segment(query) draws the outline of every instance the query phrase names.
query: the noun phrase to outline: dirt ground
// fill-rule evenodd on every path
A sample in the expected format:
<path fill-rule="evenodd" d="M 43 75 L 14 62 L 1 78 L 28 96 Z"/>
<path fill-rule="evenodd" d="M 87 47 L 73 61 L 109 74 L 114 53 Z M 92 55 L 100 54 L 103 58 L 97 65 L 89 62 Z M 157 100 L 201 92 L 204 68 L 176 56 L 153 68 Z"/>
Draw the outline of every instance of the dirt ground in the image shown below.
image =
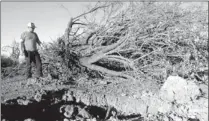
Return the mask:
<path fill-rule="evenodd" d="M 46 77 L 39 80 L 37 80 L 33 78 L 27 80 L 22 76 L 18 76 L 4 80 L 1 81 L 1 88 L 2 92 L 1 101 L 3 102 L 6 100 L 13 99 L 21 96 L 25 96 L 29 98 L 33 96 L 34 96 L 35 92 L 42 89 L 43 90 L 59 90 L 66 89 L 83 90 L 87 90 L 90 92 L 92 92 L 100 94 L 113 95 L 117 97 L 118 96 L 124 95 L 128 96 L 135 95 L 140 95 L 144 90 L 148 90 L 152 92 L 156 92 L 159 90 L 160 86 L 155 81 L 151 80 L 140 80 L 136 83 L 131 81 L 132 80 L 127 80 L 120 78 L 100 79 L 95 79 L 89 80 L 85 78 L 82 78 L 78 80 L 74 80 L 74 79 L 63 81 L 54 79 L 50 80 L 50 79 Z"/>
<path fill-rule="evenodd" d="M 50 77 L 46 77 L 38 80 L 34 79 L 34 78 L 26 80 L 23 76 L 17 76 L 9 79 L 2 80 L 1 84 L 1 88 L 2 92 L 1 99 L 2 104 L 6 104 L 10 100 L 17 99 L 23 97 L 27 99 L 33 99 L 37 92 L 43 91 L 54 92 L 62 90 L 68 90 L 73 91 L 76 99 L 81 101 L 87 105 L 93 105 L 102 107 L 107 106 L 116 108 L 121 115 L 130 115 L 140 113 L 139 108 L 136 109 L 136 105 L 136 101 L 140 101 L 137 103 L 146 106 L 142 103 L 140 103 L 141 99 L 138 99 L 144 91 L 155 93 L 159 91 L 160 87 L 155 81 L 151 80 L 138 80 L 138 82 L 133 82 L 133 81 L 120 78 L 97 79 L 88 79 L 85 77 L 76 80 L 72 78 L 68 80 L 63 81 L 55 79 L 51 79 Z M 60 98 L 61 96 L 64 94 L 60 94 Z M 144 107 L 144 111 L 145 109 L 147 107 Z M 141 107 L 143 106 L 138 106 Z"/>
<path fill-rule="evenodd" d="M 18 76 L 3 80 L 2 79 L 1 86 L 2 93 L 1 97 L 1 101 L 3 118 L 10 120 L 14 120 L 19 119 L 19 120 L 26 119 L 32 115 L 34 119 L 39 120 L 54 120 L 56 119 L 60 121 L 64 119 L 60 112 L 58 110 L 62 107 L 68 107 L 73 104 L 78 106 L 78 109 L 85 109 L 86 112 L 82 113 L 82 118 L 84 117 L 91 118 L 83 114 L 87 114 L 97 118 L 103 120 L 108 117 L 109 120 L 114 120 L 109 117 L 111 111 L 112 112 L 114 108 L 117 113 L 117 117 L 120 117 L 121 120 L 130 120 L 132 121 L 137 120 L 142 121 L 141 117 L 147 117 L 147 114 L 152 114 L 156 113 L 160 106 L 157 106 L 162 104 L 163 110 L 166 110 L 166 106 L 164 102 L 159 102 L 160 98 L 157 95 L 161 93 L 162 84 L 157 83 L 157 81 L 150 79 L 143 79 L 136 82 L 129 80 L 115 77 L 102 79 L 96 78 L 79 77 L 78 79 L 70 78 L 67 80 L 63 80 L 53 79 L 49 76 L 38 80 L 33 78 L 27 80 L 22 76 Z M 208 99 L 208 85 L 197 85 L 195 89 L 198 95 L 199 93 L 199 88 L 205 93 L 202 101 L 205 102 L 204 98 Z M 37 113 L 37 109 L 44 110 L 50 110 L 42 114 Z M 199 105 L 201 100 L 196 103 L 191 102 L 191 106 Z M 16 111 L 18 115 L 15 116 L 10 114 L 11 110 L 12 112 Z M 173 76 L 178 83 L 178 79 L 182 80 L 183 78 Z M 73 114 L 69 116 L 64 115 L 64 117 L 72 118 Z M 197 107 L 201 109 L 205 104 Z M 167 98 L 166 93 L 164 93 L 163 97 Z M 25 111 L 29 113 L 26 116 Z M 24 106 L 28 107 L 25 110 Z M 184 90 L 184 87 L 180 88 Z M 40 105 L 40 108 L 36 107 Z M 85 107 L 89 107 L 86 110 Z M 193 107 L 187 107 L 191 109 Z M 45 115 L 45 119 L 42 116 Z M 52 114 L 55 117 L 51 117 Z M 203 115 L 201 113 L 200 117 Z M 35 99 L 35 103 L 33 102 Z M 30 106 L 30 102 L 32 106 Z M 18 108 L 16 107 L 21 106 Z M 186 114 L 187 112 L 183 113 Z"/>

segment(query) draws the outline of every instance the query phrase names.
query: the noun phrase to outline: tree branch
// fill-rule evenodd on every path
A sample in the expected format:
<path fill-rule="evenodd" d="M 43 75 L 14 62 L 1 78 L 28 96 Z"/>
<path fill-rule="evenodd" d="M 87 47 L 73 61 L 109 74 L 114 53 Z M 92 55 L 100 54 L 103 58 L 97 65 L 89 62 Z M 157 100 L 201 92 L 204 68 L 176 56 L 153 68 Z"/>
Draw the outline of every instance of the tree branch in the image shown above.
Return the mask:
<path fill-rule="evenodd" d="M 111 50 L 115 50 L 117 48 L 121 47 L 122 44 L 127 40 L 128 36 L 127 36 L 123 38 L 122 39 L 117 41 L 117 42 L 113 44 L 108 46 L 102 50 L 100 51 L 107 54 L 109 54 L 115 52 Z"/>
<path fill-rule="evenodd" d="M 86 41 L 86 44 L 89 44 L 89 39 L 95 34 L 97 33 L 95 32 L 94 32 L 90 33 L 91 34 L 87 37 Z"/>
<path fill-rule="evenodd" d="M 72 29 L 73 21 L 72 23 L 73 19 L 72 17 L 68 23 L 67 28 L 65 30 L 64 38 L 66 45 L 69 43 L 69 36 Z"/>
<path fill-rule="evenodd" d="M 103 8 L 111 6 L 109 5 L 105 6 L 101 6 L 94 8 L 89 11 L 82 14 L 74 18 L 75 19 L 77 19 L 85 15 L 93 12 L 97 10 Z"/>
<path fill-rule="evenodd" d="M 86 25 L 88 24 L 77 22 L 73 22 L 74 26 L 75 24 L 82 25 Z"/>

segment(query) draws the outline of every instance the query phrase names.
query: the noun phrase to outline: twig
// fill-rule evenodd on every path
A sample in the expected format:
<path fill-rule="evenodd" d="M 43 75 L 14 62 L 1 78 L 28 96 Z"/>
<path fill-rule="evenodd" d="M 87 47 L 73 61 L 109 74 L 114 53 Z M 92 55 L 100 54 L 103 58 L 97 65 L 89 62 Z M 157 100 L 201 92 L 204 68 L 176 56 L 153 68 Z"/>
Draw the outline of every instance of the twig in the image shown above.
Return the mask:
<path fill-rule="evenodd" d="M 68 13 L 70 16 L 70 13 L 68 9 L 63 5 L 61 4 L 60 6 L 65 9 Z"/>
<path fill-rule="evenodd" d="M 75 24 L 82 25 L 86 25 L 88 24 L 77 22 L 73 22 L 74 26 Z"/>
<path fill-rule="evenodd" d="M 162 48 L 158 49 L 157 49 L 153 51 L 142 56 L 134 60 L 134 62 L 135 62 L 151 54 L 160 50 Z"/>
<path fill-rule="evenodd" d="M 111 6 L 109 5 L 107 6 L 101 6 L 94 8 L 89 11 L 82 14 L 76 17 L 73 18 L 76 19 L 77 19 L 85 15 L 93 12 L 97 10 L 103 8 Z"/>

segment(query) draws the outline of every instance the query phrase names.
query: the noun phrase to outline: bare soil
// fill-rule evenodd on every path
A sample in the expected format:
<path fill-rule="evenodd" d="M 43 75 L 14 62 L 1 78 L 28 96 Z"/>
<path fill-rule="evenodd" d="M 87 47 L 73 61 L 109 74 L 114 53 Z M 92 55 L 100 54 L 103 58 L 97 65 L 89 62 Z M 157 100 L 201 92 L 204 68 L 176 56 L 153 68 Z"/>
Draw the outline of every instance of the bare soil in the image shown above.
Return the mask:
<path fill-rule="evenodd" d="M 67 91 L 72 91 L 76 99 L 76 102 L 81 102 L 89 106 L 96 106 L 101 108 L 105 110 L 105 113 L 107 113 L 107 107 L 114 107 L 121 116 L 125 116 L 136 115 L 140 118 L 141 114 L 146 111 L 147 106 L 140 97 L 141 97 L 142 93 L 147 92 L 145 91 L 155 93 L 159 91 L 160 87 L 155 81 L 151 80 L 138 80 L 138 82 L 133 82 L 129 80 L 120 78 L 98 79 L 88 79 L 85 77 L 76 80 L 72 78 L 68 80 L 63 81 L 55 79 L 52 79 L 48 77 L 42 78 L 38 80 L 33 78 L 27 80 L 22 76 L 18 76 L 8 79 L 2 80 L 1 85 L 2 94 L 1 97 L 1 101 L 4 106 L 13 100 L 16 100 L 24 98 L 29 100 L 34 99 L 38 92 L 61 92 L 57 94 L 60 99 L 63 95 Z M 133 119 L 134 117 L 128 117 Z M 4 109 L 3 114 L 4 116 Z"/>

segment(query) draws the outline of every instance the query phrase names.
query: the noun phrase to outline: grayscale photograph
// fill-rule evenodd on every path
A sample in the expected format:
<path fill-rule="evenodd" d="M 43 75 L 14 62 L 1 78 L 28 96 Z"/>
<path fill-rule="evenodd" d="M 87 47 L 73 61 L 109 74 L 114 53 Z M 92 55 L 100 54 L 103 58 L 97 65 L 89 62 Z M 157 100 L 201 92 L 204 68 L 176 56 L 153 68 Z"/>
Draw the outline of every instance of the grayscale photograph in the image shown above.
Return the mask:
<path fill-rule="evenodd" d="M 208 29 L 208 2 L 178 2 L 112 1 L 76 2 L 1 2 L 1 121 L 208 121 Z"/>

